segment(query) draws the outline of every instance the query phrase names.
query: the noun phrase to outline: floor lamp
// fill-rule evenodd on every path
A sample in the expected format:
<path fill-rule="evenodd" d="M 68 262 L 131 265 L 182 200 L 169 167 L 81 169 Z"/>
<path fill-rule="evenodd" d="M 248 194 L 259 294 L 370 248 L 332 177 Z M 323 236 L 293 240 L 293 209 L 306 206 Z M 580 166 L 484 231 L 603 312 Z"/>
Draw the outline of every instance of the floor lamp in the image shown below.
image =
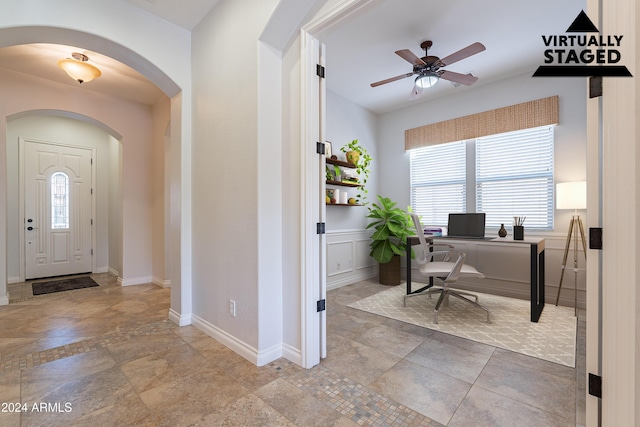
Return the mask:
<path fill-rule="evenodd" d="M 574 182 L 560 183 L 556 185 L 556 209 L 574 209 L 574 213 L 571 219 L 567 237 L 558 292 L 555 305 L 557 306 L 559 299 L 569 251 L 573 239 L 573 252 L 574 262 L 573 266 L 574 276 L 574 308 L 576 316 L 577 314 L 577 286 L 578 264 L 578 249 L 579 235 L 581 241 L 585 259 L 586 262 L 586 242 L 583 224 L 582 220 L 577 213 L 578 209 L 586 209 L 586 180 L 579 182 Z"/>

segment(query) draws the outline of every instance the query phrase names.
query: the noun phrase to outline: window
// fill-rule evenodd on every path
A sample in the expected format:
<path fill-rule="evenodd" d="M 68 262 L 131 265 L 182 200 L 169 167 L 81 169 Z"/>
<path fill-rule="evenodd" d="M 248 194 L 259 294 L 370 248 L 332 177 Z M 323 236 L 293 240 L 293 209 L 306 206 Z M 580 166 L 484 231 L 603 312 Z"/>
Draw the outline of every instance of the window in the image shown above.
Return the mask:
<path fill-rule="evenodd" d="M 411 174 L 411 204 L 414 211 L 423 217 L 423 222 L 432 225 L 446 226 L 448 212 L 486 212 L 487 228 L 498 228 L 500 224 L 511 225 L 514 216 L 526 216 L 525 226 L 529 229 L 553 230 L 553 154 L 554 144 L 553 125 L 478 138 L 473 140 L 436 145 L 410 150 Z"/>
<path fill-rule="evenodd" d="M 414 212 L 421 216 L 424 223 L 435 225 L 447 225 L 448 212 L 464 212 L 466 203 L 466 144 L 462 141 L 410 150 L 411 205 Z"/>
<path fill-rule="evenodd" d="M 57 172 L 52 175 L 51 180 L 51 212 L 52 216 L 51 229 L 69 229 L 69 178 L 64 172 Z"/>

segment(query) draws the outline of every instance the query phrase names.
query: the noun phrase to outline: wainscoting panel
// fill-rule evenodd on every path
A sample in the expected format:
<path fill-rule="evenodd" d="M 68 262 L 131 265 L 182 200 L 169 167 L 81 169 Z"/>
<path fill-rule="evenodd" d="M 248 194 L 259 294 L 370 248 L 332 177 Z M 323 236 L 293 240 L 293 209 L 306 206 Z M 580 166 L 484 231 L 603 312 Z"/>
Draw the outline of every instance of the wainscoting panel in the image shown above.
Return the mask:
<path fill-rule="evenodd" d="M 369 279 L 377 275 L 377 264 L 369 255 L 369 245 L 371 232 L 368 230 L 341 230 L 327 232 L 327 290 L 333 289 L 363 280 Z"/>

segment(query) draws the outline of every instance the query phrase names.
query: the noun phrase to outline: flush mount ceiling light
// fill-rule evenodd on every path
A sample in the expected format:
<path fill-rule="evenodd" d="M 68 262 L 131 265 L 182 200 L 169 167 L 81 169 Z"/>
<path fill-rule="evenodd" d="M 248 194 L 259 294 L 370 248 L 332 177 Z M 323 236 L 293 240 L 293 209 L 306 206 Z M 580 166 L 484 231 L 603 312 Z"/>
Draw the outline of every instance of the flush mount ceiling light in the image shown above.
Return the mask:
<path fill-rule="evenodd" d="M 101 71 L 96 67 L 87 62 L 89 58 L 85 55 L 80 53 L 74 52 L 71 58 L 62 59 L 58 61 L 58 66 L 68 74 L 72 78 L 80 83 L 88 82 L 101 76 Z"/>
<path fill-rule="evenodd" d="M 421 74 L 417 77 L 415 81 L 415 85 L 423 89 L 431 87 L 436 84 L 439 80 L 440 76 L 433 72 L 428 71 Z"/>

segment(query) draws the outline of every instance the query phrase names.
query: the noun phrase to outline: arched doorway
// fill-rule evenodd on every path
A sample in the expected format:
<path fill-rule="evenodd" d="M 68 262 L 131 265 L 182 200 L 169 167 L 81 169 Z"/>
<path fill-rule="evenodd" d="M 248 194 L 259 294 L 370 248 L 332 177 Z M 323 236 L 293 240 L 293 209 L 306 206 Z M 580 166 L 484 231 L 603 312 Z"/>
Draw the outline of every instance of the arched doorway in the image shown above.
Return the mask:
<path fill-rule="evenodd" d="M 189 133 L 181 124 L 184 116 L 190 114 L 189 109 L 183 109 L 183 96 L 180 86 L 157 66 L 146 60 L 145 56 L 103 37 L 74 30 L 48 27 L 17 27 L 0 30 L 3 34 L 1 47 L 40 42 L 61 43 L 92 49 L 114 58 L 137 70 L 154 83 L 169 97 L 166 102 L 166 120 L 160 133 L 161 144 L 164 144 L 164 132 L 171 122 L 170 151 L 171 173 L 169 183 L 172 211 L 166 213 L 172 241 L 182 242 L 190 234 L 183 232 L 186 221 L 182 221 L 182 209 L 185 190 L 190 187 L 190 182 L 184 182 L 180 172 L 182 165 L 182 151 L 186 149 L 183 134 Z M 123 285 L 152 281 L 153 277 L 149 268 L 151 260 L 152 235 L 144 214 L 152 208 L 139 203 L 150 183 L 150 177 L 138 178 L 141 169 L 149 168 L 150 160 L 145 158 L 144 146 L 131 143 L 124 151 L 123 174 L 126 180 L 129 174 L 133 188 L 123 187 L 123 260 L 122 273 Z M 134 129 L 141 126 L 125 116 L 121 116 L 115 109 L 101 109 L 98 101 L 89 94 L 74 97 L 56 95 L 56 88 L 49 87 L 46 95 L 19 85 L 23 91 L 15 97 L 7 96 L 0 113 L 6 119 L 0 121 L 0 161 L 7 162 L 6 120 L 16 114 L 30 110 L 58 109 L 91 118 L 109 128 L 118 129 L 124 143 L 144 140 L 145 136 Z M 172 295 L 170 318 L 180 324 L 188 324 L 191 309 L 190 280 L 183 280 L 181 265 L 181 245 L 172 245 Z M 0 293 L 6 300 L 7 257 L 2 256 L 0 267 Z M 7 250 L 6 215 L 3 215 L 0 237 L 0 251 L 4 256 Z M 7 194 L 0 194 L 0 210 L 7 212 Z M 4 175 L 0 179 L 3 189 L 6 183 Z M 20 80 L 19 74 L 15 73 L 16 79 Z M 150 112 L 149 121 L 153 120 Z M 182 83 L 188 86 L 188 81 Z"/>

